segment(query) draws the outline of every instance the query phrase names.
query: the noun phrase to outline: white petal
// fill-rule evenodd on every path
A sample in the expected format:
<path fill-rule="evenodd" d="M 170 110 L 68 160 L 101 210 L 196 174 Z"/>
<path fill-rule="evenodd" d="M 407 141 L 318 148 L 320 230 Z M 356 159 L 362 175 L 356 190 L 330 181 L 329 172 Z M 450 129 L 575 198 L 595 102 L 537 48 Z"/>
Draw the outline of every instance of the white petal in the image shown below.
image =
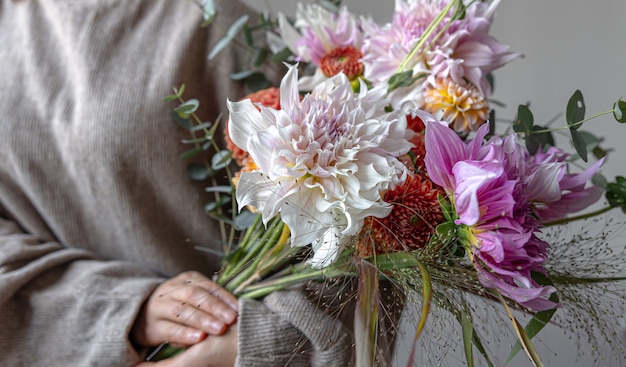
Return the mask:
<path fill-rule="evenodd" d="M 249 99 L 237 102 L 233 102 L 227 99 L 227 105 L 230 112 L 230 119 L 228 125 L 228 134 L 233 143 L 243 150 L 247 151 L 247 147 L 248 137 L 253 133 L 259 129 L 259 123 L 261 120 L 259 112 Z"/>

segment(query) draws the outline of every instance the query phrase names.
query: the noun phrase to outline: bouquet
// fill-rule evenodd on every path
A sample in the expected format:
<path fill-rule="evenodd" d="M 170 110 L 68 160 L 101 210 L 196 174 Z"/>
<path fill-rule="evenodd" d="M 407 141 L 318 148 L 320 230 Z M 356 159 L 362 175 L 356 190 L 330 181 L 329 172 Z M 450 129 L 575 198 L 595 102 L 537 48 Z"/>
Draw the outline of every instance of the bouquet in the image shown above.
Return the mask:
<path fill-rule="evenodd" d="M 593 339 L 592 323 L 603 322 L 596 309 L 582 306 L 584 290 L 602 288 L 623 279 L 616 268 L 586 267 L 576 261 L 551 264 L 550 259 L 574 248 L 592 256 L 588 262 L 602 265 L 607 246 L 578 237 L 575 244 L 551 243 L 548 228 L 597 216 L 614 208 L 626 209 L 626 179 L 619 177 L 609 183 L 599 172 L 608 152 L 598 146 L 599 139 L 580 129 L 587 119 L 583 95 L 577 90 L 567 103 L 563 129 L 570 133 L 576 153 L 569 153 L 556 146 L 552 128 L 536 125 L 530 107 L 521 104 L 513 122 L 499 125 L 491 108 L 493 71 L 520 57 L 488 34 L 499 1 L 396 0 L 392 22 L 383 25 L 353 14 L 335 1 L 298 6 L 295 16 L 262 14 L 254 26 L 246 16 L 236 21 L 209 57 L 232 45 L 239 35 L 253 56 L 249 69 L 233 74 L 233 79 L 244 82 L 256 92 L 239 101 L 228 101 L 227 150 L 216 145 L 214 137 L 218 123 L 193 122 L 199 101 L 183 99 L 184 88 L 176 89 L 170 100 L 181 100 L 175 117 L 194 134 L 192 155 L 212 147 L 216 152 L 206 166 L 190 166 L 191 177 L 207 179 L 220 169 L 227 169 L 234 186 L 210 186 L 217 198 L 206 210 L 232 230 L 225 237 L 224 267 L 216 280 L 237 296 L 257 298 L 301 282 L 351 278 L 358 283 L 355 312 L 356 366 L 376 365 L 379 318 L 384 311 L 379 280 L 390 281 L 403 295 L 409 312 L 418 312 L 409 361 L 413 359 L 431 316 L 443 311 L 459 322 L 466 364 L 474 366 L 477 351 L 487 365 L 494 365 L 478 320 L 484 319 L 475 303 L 497 307 L 507 315 L 515 339 L 509 359 L 522 349 L 534 366 L 544 365 L 531 340 L 563 307 L 571 307 Z M 260 70 L 269 57 L 286 65 L 280 88 L 270 87 Z M 626 102 L 618 100 L 604 114 L 611 114 L 619 122 L 626 122 Z M 572 216 L 599 200 L 604 194 L 609 206 L 600 210 Z M 212 1 L 202 3 L 208 22 L 219 13 Z M 576 172 L 574 163 L 594 159 Z M 606 331 L 605 338 L 614 343 L 616 334 Z M 234 160 L 240 172 L 229 173 Z M 265 36 L 259 46 L 258 32 Z M 525 326 L 518 320 L 528 318 Z"/>

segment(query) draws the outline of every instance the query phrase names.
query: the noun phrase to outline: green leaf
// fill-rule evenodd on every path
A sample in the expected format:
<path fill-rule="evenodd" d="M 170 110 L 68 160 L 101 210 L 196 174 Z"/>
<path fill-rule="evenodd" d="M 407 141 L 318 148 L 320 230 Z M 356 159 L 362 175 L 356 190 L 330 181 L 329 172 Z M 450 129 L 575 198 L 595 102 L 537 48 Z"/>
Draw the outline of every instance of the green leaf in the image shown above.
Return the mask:
<path fill-rule="evenodd" d="M 271 59 L 273 63 L 281 63 L 287 61 L 288 59 L 292 54 L 291 50 L 287 47 L 286 47 L 280 51 L 272 56 L 272 59 Z"/>
<path fill-rule="evenodd" d="M 247 45 L 247 46 L 251 48 L 254 47 L 254 41 L 250 27 L 249 27 L 248 24 L 244 25 L 242 32 L 243 31 L 244 38 Z"/>
<path fill-rule="evenodd" d="M 556 146 L 554 138 L 552 134 L 546 127 L 538 125 L 532 126 L 532 135 L 535 136 L 541 147 Z"/>
<path fill-rule="evenodd" d="M 217 185 L 219 186 L 210 186 L 205 188 L 205 191 L 208 192 L 220 193 L 227 194 L 231 194 L 233 187 L 231 186 L 221 185 Z"/>
<path fill-rule="evenodd" d="M 193 122 L 188 118 L 190 117 L 181 117 L 176 111 L 172 111 L 172 119 L 175 124 L 183 128 L 188 130 L 192 128 L 193 126 Z"/>
<path fill-rule="evenodd" d="M 519 133 L 523 133 L 525 137 L 528 137 L 531 133 L 533 129 L 534 119 L 533 115 L 529 108 L 525 105 L 518 105 L 518 111 L 516 120 L 513 126 L 514 131 Z"/>
<path fill-rule="evenodd" d="M 254 65 L 258 67 L 262 65 L 265 61 L 266 58 L 269 53 L 268 49 L 264 48 L 261 48 L 256 51 L 256 55 L 254 58 Z"/>
<path fill-rule="evenodd" d="M 540 140 L 539 139 L 536 135 L 531 134 L 531 135 L 526 136 L 525 143 L 527 149 L 531 155 L 534 155 L 538 150 L 541 144 Z"/>
<path fill-rule="evenodd" d="M 187 118 L 198 109 L 199 105 L 199 101 L 196 99 L 191 99 L 187 101 L 186 101 L 176 108 L 175 111 L 181 118 Z"/>
<path fill-rule="evenodd" d="M 193 157 L 202 152 L 202 148 L 200 147 L 195 147 L 186 151 L 181 154 L 181 159 L 185 159 L 183 160 L 189 159 Z"/>
<path fill-rule="evenodd" d="M 572 142 L 574 147 L 576 151 L 583 161 L 588 162 L 587 151 L 587 144 L 582 133 L 573 128 L 569 129 L 572 138 Z"/>
<path fill-rule="evenodd" d="M 191 132 L 195 132 L 211 128 L 213 125 L 213 123 L 211 122 L 203 122 L 203 123 L 196 125 L 193 126 L 190 130 Z M 205 137 L 202 139 L 209 140 L 210 140 L 209 137 Z"/>
<path fill-rule="evenodd" d="M 607 190 L 608 186 L 608 181 L 605 176 L 602 175 L 597 173 L 592 176 L 591 182 L 592 184 L 601 188 L 605 190 Z"/>
<path fill-rule="evenodd" d="M 514 316 L 510 308 L 500 293 L 496 290 L 496 295 L 505 309 L 506 312 L 512 322 L 513 328 L 521 345 L 527 354 L 529 358 L 535 367 L 544 367 L 544 366 L 539 356 L 530 339 L 521 325 Z"/>
<path fill-rule="evenodd" d="M 232 73 L 230 76 L 231 79 L 236 81 L 240 81 L 244 80 L 249 77 L 258 72 L 254 70 L 246 70 L 235 73 Z"/>
<path fill-rule="evenodd" d="M 420 261 L 417 262 L 422 282 L 422 294 L 423 298 L 422 302 L 422 306 L 411 350 L 409 361 L 413 361 L 416 351 L 417 343 L 425 327 L 430 312 L 433 296 L 433 291 L 431 278 L 427 267 Z"/>
<path fill-rule="evenodd" d="M 238 214 L 235 218 L 234 222 L 235 226 L 235 229 L 239 230 L 243 230 L 251 227 L 255 221 L 258 216 L 258 213 L 253 213 L 247 210 L 245 210 Z"/>
<path fill-rule="evenodd" d="M 220 196 L 218 200 L 214 202 L 207 203 L 205 206 L 205 211 L 210 214 L 214 212 L 226 204 L 230 203 L 231 201 L 231 197 L 226 195 L 222 196 Z M 224 218 L 222 219 L 226 219 L 230 220 L 230 218 Z"/>
<path fill-rule="evenodd" d="M 239 32 L 247 22 L 249 18 L 248 15 L 243 15 L 234 22 L 228 30 L 226 35 L 216 43 L 216 44 L 210 52 L 207 59 L 211 60 L 214 58 L 223 50 L 229 45 Z"/>
<path fill-rule="evenodd" d="M 203 11 L 203 21 L 201 25 L 203 27 L 205 27 L 211 24 L 215 18 L 217 11 L 216 7 L 215 2 L 214 0 L 202 0 L 199 4 L 200 6 Z"/>
<path fill-rule="evenodd" d="M 164 98 L 164 102 L 170 102 L 178 99 L 178 96 L 176 94 L 173 94 L 169 95 Z"/>
<path fill-rule="evenodd" d="M 181 86 L 176 90 L 175 91 L 177 97 L 182 98 L 183 94 L 184 93 L 186 89 L 186 85 L 185 84 L 181 84 Z"/>
<path fill-rule="evenodd" d="M 413 77 L 413 70 L 408 70 L 392 75 L 388 82 L 388 93 L 400 87 L 409 86 L 413 84 L 415 80 Z"/>
<path fill-rule="evenodd" d="M 626 179 L 622 176 L 617 176 L 615 182 L 607 184 L 607 190 L 605 195 L 611 207 L 621 207 L 626 214 Z"/>
<path fill-rule="evenodd" d="M 473 341 L 474 331 L 472 318 L 471 314 L 467 308 L 465 307 L 462 311 L 460 316 L 461 322 L 463 340 L 466 362 L 468 367 L 474 367 L 473 348 Z"/>
<path fill-rule="evenodd" d="M 620 99 L 614 104 L 613 109 L 613 113 L 616 120 L 621 123 L 626 123 L 626 102 Z"/>
<path fill-rule="evenodd" d="M 576 124 L 584 119 L 585 111 L 585 105 L 582 93 L 578 90 L 576 90 L 569 100 L 567 105 L 566 112 L 566 120 L 570 128 L 575 130 L 579 128 L 582 124 Z"/>
<path fill-rule="evenodd" d="M 552 309 L 539 312 L 536 313 L 526 326 L 524 330 L 529 340 L 538 334 L 550 321 L 557 309 Z M 553 285 L 552 281 L 547 277 L 540 273 L 533 273 L 532 276 L 540 285 Z M 505 365 L 510 362 L 515 355 L 523 348 L 518 339 L 513 347 L 505 363 Z M 559 299 L 556 293 L 550 294 L 549 300 L 558 304 Z"/>
<path fill-rule="evenodd" d="M 357 303 L 354 318 L 355 345 L 356 365 L 366 367 L 375 366 L 376 337 L 377 337 L 379 305 L 380 301 L 378 280 L 379 276 L 378 269 L 371 264 L 361 259 L 356 259 L 356 263 L 358 270 L 358 282 Z"/>
<path fill-rule="evenodd" d="M 260 73 L 256 73 L 245 79 L 245 82 L 246 86 L 253 92 L 265 89 L 270 87 L 270 84 L 264 74 Z"/>
<path fill-rule="evenodd" d="M 220 151 L 215 153 L 212 158 L 212 163 L 211 168 L 215 171 L 217 171 L 226 167 L 231 163 L 231 160 L 232 152 L 228 150 L 222 150 Z"/>
<path fill-rule="evenodd" d="M 197 181 L 203 181 L 212 176 L 215 173 L 210 169 L 200 164 L 192 163 L 187 166 L 187 174 L 192 180 Z"/>

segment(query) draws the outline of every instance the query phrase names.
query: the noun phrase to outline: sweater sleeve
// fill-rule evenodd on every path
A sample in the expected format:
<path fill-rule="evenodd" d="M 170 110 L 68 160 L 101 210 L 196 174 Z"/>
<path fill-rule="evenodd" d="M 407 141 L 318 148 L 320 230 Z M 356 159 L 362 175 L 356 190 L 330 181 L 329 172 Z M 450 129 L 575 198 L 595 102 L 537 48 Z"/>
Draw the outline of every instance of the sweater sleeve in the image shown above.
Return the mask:
<path fill-rule="evenodd" d="M 317 283 L 313 282 L 286 290 L 271 293 L 262 302 L 248 299 L 240 299 L 239 352 L 236 367 L 302 366 L 337 367 L 351 366 L 355 364 L 353 321 L 356 302 L 356 281 L 352 279 L 336 279 L 331 282 Z M 396 332 L 404 302 L 400 293 L 386 281 L 382 281 L 380 289 L 381 293 L 381 306 L 384 310 L 379 320 L 379 334 L 377 338 L 376 365 L 382 367 L 391 365 L 393 355 Z"/>
<path fill-rule="evenodd" d="M 117 261 L 99 261 L 86 251 L 64 247 L 55 242 L 41 242 L 32 236 L 22 232 L 16 224 L 0 217 L 0 326 L 0 352 L 4 365 L 17 366 L 33 366 L 47 364 L 70 366 L 131 366 L 142 358 L 130 343 L 128 334 L 139 308 L 144 300 L 161 279 L 125 262 Z"/>

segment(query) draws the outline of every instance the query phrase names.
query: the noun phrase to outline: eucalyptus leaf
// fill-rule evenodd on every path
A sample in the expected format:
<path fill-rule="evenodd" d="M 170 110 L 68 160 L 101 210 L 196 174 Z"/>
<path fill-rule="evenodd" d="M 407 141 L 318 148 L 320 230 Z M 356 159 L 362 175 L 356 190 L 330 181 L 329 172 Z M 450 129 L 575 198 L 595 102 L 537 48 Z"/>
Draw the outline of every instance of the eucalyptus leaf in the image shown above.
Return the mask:
<path fill-rule="evenodd" d="M 245 79 L 245 85 L 253 92 L 265 89 L 270 87 L 270 83 L 267 79 L 264 74 L 257 72 Z"/>
<path fill-rule="evenodd" d="M 541 143 L 539 139 L 536 135 L 531 134 L 531 135 L 526 136 L 525 142 L 526 146 L 527 149 L 530 154 L 533 155 L 537 152 L 539 148 Z"/>
<path fill-rule="evenodd" d="M 182 98 L 183 95 L 186 89 L 186 85 L 185 84 L 181 84 L 181 85 L 175 92 L 177 97 Z"/>
<path fill-rule="evenodd" d="M 216 56 L 229 45 L 239 32 L 244 26 L 248 22 L 249 16 L 247 15 L 243 15 L 234 22 L 228 30 L 226 34 L 223 38 L 218 41 L 209 54 L 208 59 L 211 60 Z"/>
<path fill-rule="evenodd" d="M 183 160 L 189 159 L 193 157 L 202 152 L 202 151 L 201 147 L 195 147 L 186 151 L 181 154 L 181 159 L 185 159 Z"/>
<path fill-rule="evenodd" d="M 554 138 L 551 132 L 546 127 L 538 125 L 534 125 L 532 128 L 532 135 L 538 139 L 539 143 L 542 147 L 556 146 Z"/>
<path fill-rule="evenodd" d="M 226 225 L 232 225 L 232 220 L 230 217 L 220 213 L 219 211 L 212 211 L 206 213 L 212 218 Z"/>
<path fill-rule="evenodd" d="M 592 184 L 601 188 L 605 190 L 607 190 L 608 186 L 608 181 L 604 175 L 600 174 L 597 173 L 592 176 L 591 182 Z"/>
<path fill-rule="evenodd" d="M 229 77 L 233 80 L 239 81 L 244 80 L 249 77 L 258 72 L 254 70 L 244 70 L 236 73 L 232 73 Z"/>
<path fill-rule="evenodd" d="M 191 139 L 185 139 L 181 140 L 181 143 L 186 144 L 195 144 L 204 143 L 206 139 L 203 137 L 199 138 Z"/>
<path fill-rule="evenodd" d="M 576 151 L 583 161 L 588 162 L 587 151 L 587 144 L 582 133 L 573 128 L 569 129 L 572 138 L 572 142 Z"/>
<path fill-rule="evenodd" d="M 192 128 L 193 126 L 193 122 L 188 118 L 190 117 L 181 117 L 176 111 L 172 111 L 172 119 L 175 124 L 183 128 L 188 130 Z"/>
<path fill-rule="evenodd" d="M 217 171 L 226 167 L 231 163 L 231 160 L 232 152 L 228 150 L 222 150 L 220 151 L 215 153 L 212 158 L 211 167 L 213 170 Z"/>
<path fill-rule="evenodd" d="M 285 47 L 280 51 L 276 53 L 272 56 L 272 62 L 275 63 L 281 63 L 287 61 L 292 54 L 291 50 L 287 47 Z"/>
<path fill-rule="evenodd" d="M 240 230 L 250 228 L 255 221 L 258 216 L 258 213 L 253 213 L 247 210 L 245 210 L 238 214 L 235 218 L 234 222 L 235 226 L 235 229 Z"/>
<path fill-rule="evenodd" d="M 614 104 L 613 109 L 613 113 L 616 120 L 621 123 L 626 123 L 626 102 L 620 99 Z"/>
<path fill-rule="evenodd" d="M 250 27 L 246 24 L 243 28 L 242 31 L 246 43 L 248 47 L 252 48 L 254 45 L 254 41 Z"/>
<path fill-rule="evenodd" d="M 211 128 L 211 126 L 214 124 L 211 122 L 203 122 L 203 123 L 196 125 L 193 126 L 190 130 L 190 131 L 195 132 Z M 206 137 L 205 138 L 206 140 Z"/>
<path fill-rule="evenodd" d="M 583 96 L 580 90 L 576 90 L 569 100 L 567 105 L 566 112 L 566 120 L 570 128 L 575 130 L 579 128 L 582 124 L 576 124 L 583 120 L 585 115 L 585 105 L 584 101 Z"/>
<path fill-rule="evenodd" d="M 181 118 L 187 118 L 198 109 L 199 105 L 199 101 L 196 99 L 191 99 L 187 101 L 186 101 L 176 108 L 175 111 Z"/>
<path fill-rule="evenodd" d="M 203 181 L 212 176 L 214 172 L 209 168 L 203 165 L 195 163 L 191 163 L 186 167 L 187 174 L 192 180 L 197 181 Z"/>
<path fill-rule="evenodd" d="M 227 195 L 223 195 L 225 196 L 220 196 L 218 200 L 213 202 L 210 202 L 205 205 L 205 211 L 208 213 L 212 213 L 226 204 L 230 203 L 231 201 L 231 197 Z M 230 222 L 230 218 L 225 218 L 228 219 Z"/>
<path fill-rule="evenodd" d="M 213 59 L 223 50 L 232 42 L 232 39 L 228 37 L 224 37 L 217 42 L 211 50 L 208 56 L 208 59 L 211 60 Z"/>
<path fill-rule="evenodd" d="M 519 133 L 523 133 L 526 137 L 530 136 L 533 129 L 534 119 L 533 115 L 529 108 L 525 105 L 518 105 L 518 112 L 516 120 L 513 126 L 514 131 Z"/>
<path fill-rule="evenodd" d="M 268 49 L 264 48 L 260 48 L 256 50 L 256 55 L 254 58 L 254 65 L 257 67 L 262 66 L 266 59 L 268 54 L 269 54 Z"/>
<path fill-rule="evenodd" d="M 203 21 L 201 25 L 203 27 L 210 25 L 214 20 L 217 13 L 216 5 L 214 0 L 202 0 L 198 3 L 203 11 Z"/>
<path fill-rule="evenodd" d="M 606 197 L 608 202 L 611 207 L 621 207 L 626 214 L 626 179 L 622 176 L 617 176 L 615 182 L 609 183 L 607 185 Z"/>
<path fill-rule="evenodd" d="M 210 186 L 205 188 L 206 193 L 207 192 L 220 193 L 227 194 L 231 194 L 233 187 L 231 186 L 223 185 L 220 185 L 216 186 Z"/>
<path fill-rule="evenodd" d="M 246 24 L 249 20 L 249 16 L 247 15 L 243 15 L 234 22 L 228 30 L 227 32 L 227 36 L 231 38 L 231 39 L 235 37 Z"/>

